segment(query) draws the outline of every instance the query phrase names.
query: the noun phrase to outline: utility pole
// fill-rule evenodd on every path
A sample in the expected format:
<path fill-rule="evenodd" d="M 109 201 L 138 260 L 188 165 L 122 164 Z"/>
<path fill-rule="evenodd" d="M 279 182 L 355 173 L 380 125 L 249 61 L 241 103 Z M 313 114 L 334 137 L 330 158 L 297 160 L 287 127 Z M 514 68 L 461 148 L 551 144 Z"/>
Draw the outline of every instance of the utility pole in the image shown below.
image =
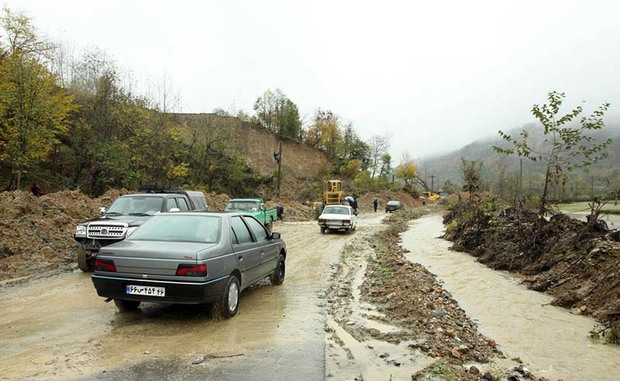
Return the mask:
<path fill-rule="evenodd" d="M 431 180 L 431 186 L 430 191 L 433 192 L 434 190 L 434 178 L 437 176 L 433 175 L 432 175 L 430 176 Z"/>
<path fill-rule="evenodd" d="M 278 163 L 277 176 L 277 184 L 276 201 L 278 201 L 280 196 L 281 175 L 282 150 L 282 144 L 280 141 L 279 146 L 279 150 L 278 152 L 274 152 L 274 158 L 277 163 Z"/>

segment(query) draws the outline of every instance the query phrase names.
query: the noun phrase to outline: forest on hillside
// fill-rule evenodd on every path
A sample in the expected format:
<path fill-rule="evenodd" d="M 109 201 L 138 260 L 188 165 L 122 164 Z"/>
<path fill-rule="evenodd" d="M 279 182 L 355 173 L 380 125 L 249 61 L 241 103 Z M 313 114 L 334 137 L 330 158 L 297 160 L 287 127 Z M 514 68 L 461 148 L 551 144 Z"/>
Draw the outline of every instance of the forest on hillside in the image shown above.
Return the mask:
<path fill-rule="evenodd" d="M 480 162 L 481 188 L 502 196 L 507 199 L 514 199 L 520 188 L 524 197 L 539 195 L 544 187 L 545 163 L 541 161 L 534 161 L 517 157 L 498 154 L 492 147 L 502 145 L 502 139 L 498 136 L 474 142 L 452 153 L 426 159 L 420 162 L 418 168 L 421 176 L 430 184 L 432 179 L 435 191 L 444 190 L 449 193 L 461 188 L 463 183 L 463 160 Z M 592 136 L 598 141 L 612 140 L 605 150 L 607 156 L 585 168 L 577 168 L 568 174 L 565 180 L 554 186 L 551 193 L 551 199 L 558 201 L 591 200 L 595 197 L 613 200 L 617 198 L 620 186 L 620 124 L 612 122 L 603 129 L 593 132 Z M 514 136 L 524 130 L 528 132 L 534 146 L 543 147 L 548 144 L 540 126 L 535 124 L 529 124 L 510 131 Z"/>
<path fill-rule="evenodd" d="M 28 16 L 4 8 L 0 23 L 0 190 L 27 189 L 30 184 L 37 183 L 47 192 L 64 189 L 78 189 L 92 196 L 97 196 L 112 188 L 136 189 L 145 185 L 164 187 L 188 187 L 237 195 L 251 194 L 260 186 L 273 184 L 273 176 L 260 175 L 249 166 L 244 158 L 220 132 L 228 126 L 210 122 L 206 114 L 205 121 L 193 126 L 180 122 L 175 108 L 177 102 L 171 90 L 162 85 L 156 99 L 133 93 L 124 73 L 103 52 L 96 50 L 85 52 L 76 58 L 67 54 L 68 49 L 50 42 L 38 35 L 36 27 Z M 252 115 L 241 110 L 233 114 L 222 109 L 214 109 L 213 116 L 232 116 L 242 121 L 255 124 L 283 138 L 295 140 L 324 152 L 330 163 L 321 173 L 306 174 L 318 177 L 337 174 L 347 177 L 361 186 L 371 186 L 386 179 L 392 169 L 388 137 L 376 135 L 367 142 L 361 139 L 351 123 L 346 122 L 334 112 L 318 108 L 310 121 L 303 127 L 296 104 L 279 90 L 268 90 L 257 98 Z"/>
<path fill-rule="evenodd" d="M 133 93 L 130 79 L 106 54 L 95 49 L 76 56 L 67 54 L 68 48 L 48 41 L 39 35 L 33 21 L 28 16 L 5 9 L 0 18 L 0 190 L 27 189 L 31 183 L 39 183 L 46 192 L 65 189 L 78 189 L 91 196 L 97 196 L 112 188 L 137 189 L 144 185 L 172 188 L 191 188 L 239 196 L 250 195 L 259 187 L 275 187 L 276 165 L 272 174 L 259 173 L 228 136 L 231 120 L 256 126 L 282 139 L 289 139 L 321 151 L 327 159 L 327 165 L 314 173 L 307 173 L 304 177 L 315 179 L 317 184 L 330 175 L 344 179 L 356 191 L 403 187 L 415 190 L 422 179 L 433 191 L 458 192 L 463 188 L 463 165 L 468 162 L 480 163 L 481 188 L 507 198 L 540 194 L 546 187 L 545 173 L 550 167 L 543 162 L 498 153 L 493 147 L 502 143 L 500 138 L 473 143 L 454 153 L 415 163 L 405 154 L 396 166 L 389 152 L 390 135 L 376 135 L 365 141 L 358 134 L 354 126 L 332 111 L 318 108 L 309 120 L 302 121 L 296 104 L 278 89 L 269 89 L 257 97 L 252 111 L 216 109 L 197 118 L 180 118 L 177 108 L 178 100 L 164 82 L 155 98 Z M 591 130 L 593 142 L 612 140 L 600 150 L 606 154 L 586 166 L 569 171 L 564 167 L 548 193 L 555 200 L 584 199 L 615 196 L 620 188 L 620 131 L 617 124 Z M 527 125 L 521 129 L 528 132 L 533 148 L 544 150 L 547 137 L 538 125 Z"/>

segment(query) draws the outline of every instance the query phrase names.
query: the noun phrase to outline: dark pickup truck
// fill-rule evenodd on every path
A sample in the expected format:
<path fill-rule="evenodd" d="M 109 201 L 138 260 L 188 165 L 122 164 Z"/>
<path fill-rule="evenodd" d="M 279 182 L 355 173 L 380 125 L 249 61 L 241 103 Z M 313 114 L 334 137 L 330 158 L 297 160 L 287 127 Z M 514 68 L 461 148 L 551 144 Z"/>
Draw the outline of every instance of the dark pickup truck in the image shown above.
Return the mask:
<path fill-rule="evenodd" d="M 74 238 L 79 244 L 77 256 L 78 267 L 84 272 L 93 272 L 95 260 L 100 248 L 116 242 L 122 241 L 147 220 L 158 213 L 165 212 L 188 211 L 205 211 L 209 209 L 203 192 L 194 191 L 152 190 L 147 192 L 123 195 L 115 200 L 108 209 L 100 208 L 100 217 L 80 223 L 76 228 Z"/>

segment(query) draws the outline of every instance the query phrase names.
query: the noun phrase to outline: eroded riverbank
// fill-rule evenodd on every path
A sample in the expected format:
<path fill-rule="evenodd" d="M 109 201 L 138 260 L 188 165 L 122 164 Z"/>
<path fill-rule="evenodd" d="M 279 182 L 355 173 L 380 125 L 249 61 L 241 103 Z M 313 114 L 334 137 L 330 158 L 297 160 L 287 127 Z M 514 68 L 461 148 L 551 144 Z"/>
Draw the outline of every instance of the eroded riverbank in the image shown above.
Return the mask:
<path fill-rule="evenodd" d="M 568 310 L 550 305 L 553 297 L 527 289 L 520 284 L 518 279 L 506 273 L 494 271 L 483 266 L 468 254 L 450 251 L 451 243 L 438 238 L 443 232 L 442 216 L 428 216 L 411 222 L 409 231 L 402 234 L 403 246 L 410 251 L 406 256 L 408 260 L 419 263 L 434 273 L 471 319 L 478 323 L 480 332 L 494 339 L 508 357 L 518 357 L 531 367 L 535 374 L 552 379 L 577 380 L 617 380 L 620 373 L 620 347 L 602 344 L 589 338 L 588 333 L 597 323 L 589 318 L 571 314 Z"/>

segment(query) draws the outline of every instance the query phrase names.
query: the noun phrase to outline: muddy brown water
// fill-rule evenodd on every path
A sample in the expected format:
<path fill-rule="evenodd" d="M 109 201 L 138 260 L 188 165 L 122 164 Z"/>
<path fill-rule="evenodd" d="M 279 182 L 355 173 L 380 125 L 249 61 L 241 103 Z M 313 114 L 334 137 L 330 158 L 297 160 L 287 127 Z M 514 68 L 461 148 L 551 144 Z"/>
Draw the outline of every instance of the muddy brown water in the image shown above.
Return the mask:
<path fill-rule="evenodd" d="M 411 251 L 406 255 L 409 260 L 423 265 L 441 280 L 445 289 L 451 293 L 471 319 L 477 322 L 481 333 L 495 340 L 500 348 L 509 358 L 518 357 L 538 375 L 554 380 L 620 380 L 620 347 L 607 345 L 589 338 L 588 332 L 596 325 L 595 321 L 587 317 L 574 315 L 565 309 L 549 305 L 552 300 L 550 296 L 527 289 L 519 284 L 519 279 L 506 273 L 491 270 L 477 262 L 470 255 L 448 250 L 452 243 L 438 238 L 444 231 L 441 216 L 429 216 L 411 222 L 409 230 L 402 234 L 402 245 Z"/>

